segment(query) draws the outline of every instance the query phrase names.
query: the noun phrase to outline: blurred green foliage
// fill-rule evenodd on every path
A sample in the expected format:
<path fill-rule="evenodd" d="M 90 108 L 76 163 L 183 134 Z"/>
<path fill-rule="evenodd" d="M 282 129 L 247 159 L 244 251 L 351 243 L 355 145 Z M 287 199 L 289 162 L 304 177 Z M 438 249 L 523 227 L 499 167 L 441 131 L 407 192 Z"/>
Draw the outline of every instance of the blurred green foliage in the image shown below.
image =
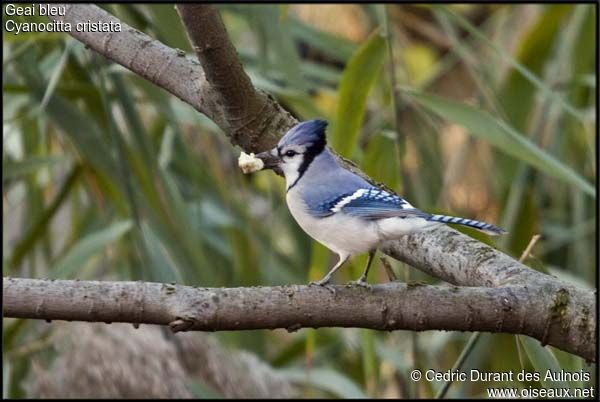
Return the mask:
<path fill-rule="evenodd" d="M 363 43 L 347 39 L 298 17 L 293 6 L 223 4 L 218 6 L 244 65 L 256 86 L 270 92 L 300 120 L 319 117 L 331 120 L 330 143 L 371 175 L 425 210 L 483 219 L 500 224 L 511 233 L 494 244 L 517 258 L 535 233 L 543 235 L 526 264 L 582 286 L 593 287 L 596 279 L 595 183 L 596 8 L 592 5 L 482 5 L 450 6 L 360 5 L 352 10 L 366 16 Z M 244 176 L 236 166 L 238 152 L 212 122 L 169 94 L 85 48 L 83 44 L 64 34 L 3 33 L 3 275 L 28 277 L 170 281 L 197 286 L 241 286 L 303 283 L 320 277 L 333 262 L 331 254 L 301 231 L 288 213 L 281 179 L 267 172 Z M 468 340 L 468 334 L 431 331 L 414 335 L 407 331 L 384 333 L 354 329 L 305 329 L 294 333 L 259 331 L 222 333 L 215 335 L 231 346 L 250 349 L 297 383 L 305 383 L 304 395 L 348 397 L 379 396 L 433 397 L 443 384 L 424 382 L 414 385 L 407 375 L 412 368 L 450 370 Z M 467 355 L 463 367 L 489 371 L 555 368 L 596 370 L 579 359 L 524 337 L 483 334 Z M 29 321 L 4 319 L 4 397 L 24 397 L 23 381 L 33 359 L 44 353 L 56 353 L 51 346 L 25 354 L 10 354 L 47 336 L 52 327 Z M 173 5 L 103 4 L 106 10 L 169 46 L 191 50 Z M 485 397 L 485 383 L 454 383 L 446 397 Z M 391 260 L 398 277 L 437 283 L 436 279 Z M 354 280 L 365 259 L 361 256 L 340 271 L 336 281 Z M 388 280 L 382 266 L 369 279 L 380 283 Z M 513 387 L 545 386 L 549 384 L 514 382 Z M 404 24 L 407 11 L 412 24 Z M 395 94 L 389 83 L 399 84 Z"/>

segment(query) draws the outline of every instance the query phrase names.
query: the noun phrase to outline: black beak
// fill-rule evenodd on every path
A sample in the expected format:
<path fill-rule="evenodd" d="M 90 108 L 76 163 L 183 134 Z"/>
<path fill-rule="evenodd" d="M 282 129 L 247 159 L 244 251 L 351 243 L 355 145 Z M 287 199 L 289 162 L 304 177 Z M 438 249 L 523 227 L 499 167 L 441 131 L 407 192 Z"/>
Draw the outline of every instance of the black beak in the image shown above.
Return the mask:
<path fill-rule="evenodd" d="M 281 158 L 279 157 L 277 148 L 257 154 L 255 157 L 261 159 L 264 164 L 263 170 L 272 169 L 277 175 L 282 175 L 283 173 L 280 167 L 280 163 L 282 162 Z"/>

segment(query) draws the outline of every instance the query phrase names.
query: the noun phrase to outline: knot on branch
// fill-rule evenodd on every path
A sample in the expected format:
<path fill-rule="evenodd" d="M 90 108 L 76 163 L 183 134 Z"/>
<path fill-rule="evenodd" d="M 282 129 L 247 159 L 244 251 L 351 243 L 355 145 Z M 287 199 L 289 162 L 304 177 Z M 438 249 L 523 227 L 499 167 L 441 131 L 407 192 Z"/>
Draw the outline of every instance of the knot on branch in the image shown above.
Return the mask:
<path fill-rule="evenodd" d="M 174 333 L 181 332 L 185 332 L 192 328 L 194 326 L 194 322 L 192 319 L 180 318 L 178 317 L 173 321 L 169 323 L 170 330 Z"/>

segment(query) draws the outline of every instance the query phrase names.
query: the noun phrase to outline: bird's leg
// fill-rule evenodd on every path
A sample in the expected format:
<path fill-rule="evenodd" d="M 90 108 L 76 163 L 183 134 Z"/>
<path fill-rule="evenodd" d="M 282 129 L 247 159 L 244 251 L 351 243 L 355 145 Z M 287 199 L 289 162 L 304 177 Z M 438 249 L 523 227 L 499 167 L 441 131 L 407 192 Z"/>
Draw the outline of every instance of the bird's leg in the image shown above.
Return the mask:
<path fill-rule="evenodd" d="M 361 286 L 368 288 L 372 287 L 366 281 L 367 277 L 370 267 L 371 264 L 376 252 L 376 250 L 370 250 L 369 253 L 368 260 L 365 269 L 363 273 L 359 278 L 359 279 L 355 281 L 351 281 L 349 284 Z"/>
<path fill-rule="evenodd" d="M 348 253 L 345 255 L 339 254 L 339 260 L 336 264 L 321 280 L 317 281 L 310 281 L 309 286 L 315 285 L 322 286 L 329 290 L 333 293 L 335 293 L 335 290 L 327 284 L 330 282 L 332 276 L 335 272 L 338 269 L 346 262 L 349 257 Z"/>

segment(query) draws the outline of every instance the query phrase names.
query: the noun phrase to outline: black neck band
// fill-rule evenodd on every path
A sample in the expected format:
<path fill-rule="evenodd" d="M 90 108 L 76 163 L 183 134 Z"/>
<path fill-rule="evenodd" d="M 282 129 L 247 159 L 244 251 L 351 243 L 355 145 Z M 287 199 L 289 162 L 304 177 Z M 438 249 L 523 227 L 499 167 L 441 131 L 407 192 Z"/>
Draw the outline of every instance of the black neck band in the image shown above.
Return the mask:
<path fill-rule="evenodd" d="M 304 159 L 298 170 L 298 176 L 294 182 L 290 185 L 286 191 L 287 192 L 295 186 L 302 177 L 316 156 L 320 154 L 324 150 L 326 143 L 325 136 L 322 136 L 318 141 L 312 144 L 306 150 L 303 154 Z"/>

